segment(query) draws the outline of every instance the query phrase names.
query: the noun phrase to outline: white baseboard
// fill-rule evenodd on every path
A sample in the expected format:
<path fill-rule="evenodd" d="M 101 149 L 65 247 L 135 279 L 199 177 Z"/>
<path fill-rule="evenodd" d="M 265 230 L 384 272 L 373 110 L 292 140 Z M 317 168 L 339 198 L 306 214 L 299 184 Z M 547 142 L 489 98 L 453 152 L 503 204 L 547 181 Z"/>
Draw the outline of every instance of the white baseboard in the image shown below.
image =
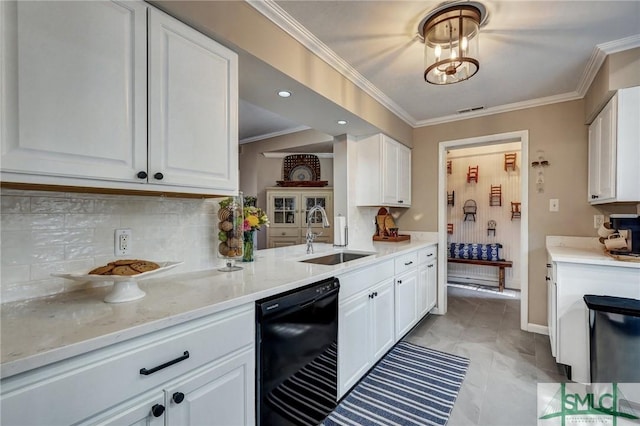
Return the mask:
<path fill-rule="evenodd" d="M 528 323 L 527 326 L 527 331 L 535 333 L 544 335 L 548 335 L 548 326 L 544 326 L 536 324 Z"/>

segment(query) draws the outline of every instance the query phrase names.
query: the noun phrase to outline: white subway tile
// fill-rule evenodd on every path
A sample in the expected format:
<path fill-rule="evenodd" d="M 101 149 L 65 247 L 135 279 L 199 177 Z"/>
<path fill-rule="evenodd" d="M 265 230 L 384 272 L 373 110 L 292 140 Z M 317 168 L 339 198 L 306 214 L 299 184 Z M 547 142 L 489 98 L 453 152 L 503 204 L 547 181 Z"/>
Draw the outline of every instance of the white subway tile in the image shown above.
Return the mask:
<path fill-rule="evenodd" d="M 0 227 L 4 230 L 16 230 L 39 229 L 62 229 L 64 226 L 64 215 L 60 214 L 0 214 Z"/>
<path fill-rule="evenodd" d="M 94 200 L 90 200 L 77 198 L 38 197 L 31 197 L 31 213 L 94 213 Z"/>
<path fill-rule="evenodd" d="M 2 267 L 14 265 L 25 265 L 44 262 L 50 262 L 64 260 L 64 246 L 52 246 L 50 247 L 35 247 L 31 248 L 19 247 L 15 247 L 3 248 L 2 253 Z"/>
<path fill-rule="evenodd" d="M 94 266 L 93 259 L 81 259 L 83 260 L 64 261 L 35 264 L 30 266 L 30 280 L 34 281 L 50 279 L 52 273 L 89 272 Z"/>
<path fill-rule="evenodd" d="M 25 214 L 30 213 L 30 200 L 29 198 L 16 195 L 2 195 L 0 198 L 0 213 L 21 213 Z"/>
<path fill-rule="evenodd" d="M 97 256 L 105 256 L 113 254 L 113 246 L 101 245 L 65 245 L 65 259 L 69 260 L 84 259 L 92 259 Z"/>
<path fill-rule="evenodd" d="M 116 228 L 120 226 L 120 219 L 118 215 L 102 214 L 65 214 L 65 227 L 69 229 L 74 228 Z"/>
<path fill-rule="evenodd" d="M 30 277 L 29 269 L 29 265 L 16 265 L 14 266 L 3 266 L 0 270 L 0 278 L 2 282 L 2 285 L 10 284 L 29 281 Z"/>

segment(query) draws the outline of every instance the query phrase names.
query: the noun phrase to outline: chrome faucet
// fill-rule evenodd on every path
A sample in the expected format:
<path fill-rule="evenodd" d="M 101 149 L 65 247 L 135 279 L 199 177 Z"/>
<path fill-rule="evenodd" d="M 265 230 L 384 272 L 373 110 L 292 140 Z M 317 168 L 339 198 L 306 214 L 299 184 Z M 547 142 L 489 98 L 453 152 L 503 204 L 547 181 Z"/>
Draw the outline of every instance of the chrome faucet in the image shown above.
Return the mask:
<path fill-rule="evenodd" d="M 325 209 L 321 205 L 317 204 L 308 211 L 307 218 L 306 245 L 307 243 L 306 252 L 308 254 L 313 254 L 313 242 L 317 236 L 321 235 L 323 232 L 317 233 L 312 232 L 311 227 L 311 220 L 314 214 L 318 211 L 321 213 L 322 219 L 323 228 L 329 228 L 330 226 Z"/>

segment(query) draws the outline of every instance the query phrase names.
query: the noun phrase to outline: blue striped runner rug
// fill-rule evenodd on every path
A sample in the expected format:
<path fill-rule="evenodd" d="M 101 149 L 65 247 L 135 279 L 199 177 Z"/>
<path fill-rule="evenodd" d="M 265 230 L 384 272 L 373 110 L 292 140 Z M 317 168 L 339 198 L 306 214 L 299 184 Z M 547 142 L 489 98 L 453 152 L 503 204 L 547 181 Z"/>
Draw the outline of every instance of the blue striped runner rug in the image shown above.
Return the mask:
<path fill-rule="evenodd" d="M 412 425 L 442 425 L 446 424 L 470 363 L 468 359 L 401 341 L 385 355 L 382 359 L 342 401 L 322 424 L 327 426 Z"/>

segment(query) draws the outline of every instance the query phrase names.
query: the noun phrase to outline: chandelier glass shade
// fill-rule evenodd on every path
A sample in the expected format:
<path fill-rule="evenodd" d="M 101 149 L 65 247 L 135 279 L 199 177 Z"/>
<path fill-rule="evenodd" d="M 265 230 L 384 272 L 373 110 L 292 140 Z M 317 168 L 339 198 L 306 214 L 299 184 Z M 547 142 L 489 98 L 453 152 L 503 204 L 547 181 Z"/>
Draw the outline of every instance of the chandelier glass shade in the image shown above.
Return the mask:
<path fill-rule="evenodd" d="M 479 66 L 479 31 L 482 15 L 481 11 L 477 7 L 467 4 L 462 4 L 444 8 L 427 16 L 421 23 L 419 28 L 424 39 L 425 49 L 424 54 L 425 62 L 424 78 L 427 82 L 438 85 L 452 84 L 468 79 L 478 72 Z"/>

